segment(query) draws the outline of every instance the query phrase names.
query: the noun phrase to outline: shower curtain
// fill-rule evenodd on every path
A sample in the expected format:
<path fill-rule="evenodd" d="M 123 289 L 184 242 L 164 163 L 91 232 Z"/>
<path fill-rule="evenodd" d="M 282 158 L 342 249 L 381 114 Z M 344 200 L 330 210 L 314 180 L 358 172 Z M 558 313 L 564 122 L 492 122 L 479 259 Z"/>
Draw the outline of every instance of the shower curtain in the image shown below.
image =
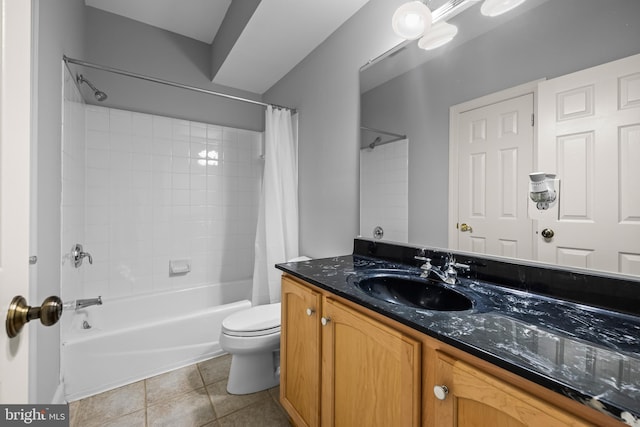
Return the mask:
<path fill-rule="evenodd" d="M 265 114 L 265 134 L 264 147 L 265 161 L 262 186 L 259 204 L 258 221 L 256 232 L 252 303 L 254 305 L 273 303 L 280 301 L 280 271 L 274 268 L 275 264 L 283 262 L 298 256 L 298 184 L 297 161 L 297 134 L 290 110 L 268 107 Z"/>

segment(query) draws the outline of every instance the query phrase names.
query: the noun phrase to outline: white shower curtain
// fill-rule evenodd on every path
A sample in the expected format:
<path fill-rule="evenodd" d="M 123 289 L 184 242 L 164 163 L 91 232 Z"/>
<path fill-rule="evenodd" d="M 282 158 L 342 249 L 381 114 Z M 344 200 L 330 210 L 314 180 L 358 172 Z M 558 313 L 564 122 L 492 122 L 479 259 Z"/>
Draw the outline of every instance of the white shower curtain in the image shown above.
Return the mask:
<path fill-rule="evenodd" d="M 256 235 L 252 301 L 253 305 L 266 304 L 280 301 L 280 271 L 274 268 L 275 264 L 287 261 L 298 256 L 298 184 L 297 161 L 297 134 L 290 110 L 274 108 L 268 106 L 265 115 L 264 153 L 265 161 Z"/>

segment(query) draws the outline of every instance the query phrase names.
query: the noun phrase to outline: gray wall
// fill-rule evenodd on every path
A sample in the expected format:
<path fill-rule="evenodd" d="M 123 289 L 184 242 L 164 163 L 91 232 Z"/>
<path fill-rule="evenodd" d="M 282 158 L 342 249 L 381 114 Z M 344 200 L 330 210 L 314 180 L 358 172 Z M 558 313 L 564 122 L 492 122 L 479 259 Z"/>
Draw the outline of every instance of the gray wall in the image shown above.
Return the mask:
<path fill-rule="evenodd" d="M 35 131 L 34 176 L 36 187 L 32 189 L 35 196 L 35 223 L 32 230 L 35 234 L 33 253 L 38 256 L 38 262 L 32 269 L 32 284 L 35 277 L 35 291 L 32 287 L 30 304 L 39 305 L 47 296 L 60 294 L 60 217 L 61 191 L 61 147 L 62 95 L 62 55 L 83 56 L 84 24 L 84 0 L 64 0 L 60 1 L 36 0 L 34 4 L 34 25 L 35 29 L 34 44 L 36 54 L 34 68 L 36 89 L 33 94 L 35 111 Z M 59 326 L 44 328 L 36 322 L 29 326 L 31 335 L 30 358 L 30 402 L 50 403 L 59 382 L 60 362 L 60 343 Z"/>
<path fill-rule="evenodd" d="M 404 0 L 372 0 L 328 38 L 280 81 L 264 94 L 264 99 L 275 104 L 294 106 L 299 112 L 299 175 L 300 253 L 314 257 L 351 253 L 353 238 L 358 234 L 359 214 L 359 68 L 400 41 L 392 32 L 390 18 L 395 10 Z"/>
<path fill-rule="evenodd" d="M 211 45 L 94 8 L 86 7 L 86 53 L 83 59 L 90 62 L 201 88 L 257 100 L 261 100 L 259 95 L 214 84 L 209 79 L 211 71 Z M 235 127 L 260 131 L 264 130 L 264 107 L 170 87 L 96 70 L 73 67 L 79 70 L 102 91 L 106 92 L 109 98 L 99 105 Z M 87 90 L 82 88 L 88 103 L 96 103 Z"/>
<path fill-rule="evenodd" d="M 372 127 L 406 133 L 409 138 L 409 236 L 410 242 L 441 247 L 447 247 L 447 231 L 449 107 L 487 94 L 541 78 L 552 78 L 624 57 L 640 52 L 640 25 L 636 22 L 640 16 L 640 3 L 636 0 L 619 0 L 604 2 L 595 0 L 550 1 L 475 39 L 449 51 L 445 50 L 443 55 L 363 95 L 362 123 Z"/>

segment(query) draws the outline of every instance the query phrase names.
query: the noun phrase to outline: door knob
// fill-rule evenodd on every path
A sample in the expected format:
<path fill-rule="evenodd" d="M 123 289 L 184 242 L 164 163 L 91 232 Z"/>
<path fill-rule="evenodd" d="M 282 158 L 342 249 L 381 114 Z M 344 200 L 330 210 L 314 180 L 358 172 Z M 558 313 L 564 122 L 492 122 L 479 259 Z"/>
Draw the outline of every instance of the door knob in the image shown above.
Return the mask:
<path fill-rule="evenodd" d="M 554 233 L 555 234 L 553 230 L 548 228 L 546 228 L 541 231 L 541 233 L 542 237 L 546 239 L 550 239 L 554 237 Z"/>
<path fill-rule="evenodd" d="M 462 223 L 460 226 L 460 231 L 463 232 L 472 232 L 472 227 L 465 223 Z"/>
<path fill-rule="evenodd" d="M 445 385 L 435 385 L 433 391 L 434 391 L 434 395 L 440 400 L 445 400 L 446 397 L 449 391 L 447 386 Z"/>
<path fill-rule="evenodd" d="M 51 326 L 58 322 L 62 314 L 63 304 L 60 298 L 56 296 L 51 296 L 45 299 L 40 307 L 32 307 L 27 305 L 25 297 L 17 296 L 13 298 L 9 307 L 6 319 L 6 331 L 9 338 L 13 338 L 19 334 L 23 326 L 30 321 L 39 318 L 42 324 L 46 326 Z"/>

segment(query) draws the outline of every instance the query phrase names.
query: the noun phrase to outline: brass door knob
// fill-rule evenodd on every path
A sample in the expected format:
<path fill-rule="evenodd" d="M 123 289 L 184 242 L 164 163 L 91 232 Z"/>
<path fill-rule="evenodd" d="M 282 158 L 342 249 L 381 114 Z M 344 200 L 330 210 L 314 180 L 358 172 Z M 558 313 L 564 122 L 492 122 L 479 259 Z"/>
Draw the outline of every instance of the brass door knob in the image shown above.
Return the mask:
<path fill-rule="evenodd" d="M 462 223 L 460 226 L 460 231 L 463 232 L 472 232 L 472 227 L 465 223 Z"/>
<path fill-rule="evenodd" d="M 546 228 L 541 231 L 541 233 L 542 237 L 546 239 L 550 239 L 554 237 L 555 234 L 553 230 L 548 228 Z"/>
<path fill-rule="evenodd" d="M 51 296 L 45 299 L 40 307 L 34 307 L 28 306 L 24 297 L 20 296 L 15 296 L 9 307 L 6 319 L 6 331 L 9 338 L 13 338 L 19 334 L 23 326 L 30 321 L 36 319 L 40 319 L 41 323 L 46 326 L 51 326 L 58 322 L 62 314 L 63 304 L 60 298 L 56 296 Z"/>

